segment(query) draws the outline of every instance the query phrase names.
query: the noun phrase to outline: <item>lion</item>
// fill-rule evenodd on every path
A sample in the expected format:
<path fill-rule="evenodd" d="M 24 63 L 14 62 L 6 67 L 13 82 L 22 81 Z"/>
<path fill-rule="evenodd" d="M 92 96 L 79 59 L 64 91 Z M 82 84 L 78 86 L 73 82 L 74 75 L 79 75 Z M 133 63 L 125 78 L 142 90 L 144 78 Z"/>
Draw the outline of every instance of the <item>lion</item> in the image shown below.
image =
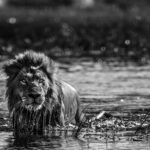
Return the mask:
<path fill-rule="evenodd" d="M 7 87 L 6 93 L 6 97 L 8 102 L 8 108 L 11 119 L 12 117 L 12 122 L 15 132 L 20 132 L 24 131 L 29 130 L 29 132 L 34 131 L 40 131 L 44 129 L 49 126 L 53 127 L 58 126 L 62 127 L 70 123 L 74 123 L 79 126 L 84 116 L 81 110 L 79 96 L 76 90 L 72 86 L 65 82 L 57 78 L 56 71 L 56 65 L 54 61 L 43 53 L 39 53 L 32 51 L 27 51 L 17 55 L 14 59 L 9 61 L 9 63 L 5 64 L 3 68 L 7 76 L 8 76 L 6 85 Z"/>

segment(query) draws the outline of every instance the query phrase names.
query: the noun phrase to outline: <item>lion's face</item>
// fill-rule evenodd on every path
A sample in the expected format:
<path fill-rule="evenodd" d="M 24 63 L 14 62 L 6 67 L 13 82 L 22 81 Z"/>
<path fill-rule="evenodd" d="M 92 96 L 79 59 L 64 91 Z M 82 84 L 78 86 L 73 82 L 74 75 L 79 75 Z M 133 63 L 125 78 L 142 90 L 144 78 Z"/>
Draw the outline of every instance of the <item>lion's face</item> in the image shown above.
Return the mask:
<path fill-rule="evenodd" d="M 30 68 L 23 68 L 18 75 L 17 78 L 16 83 L 17 81 L 16 87 L 14 87 L 15 93 L 17 95 L 20 97 L 20 100 L 25 107 L 31 107 L 35 110 L 40 109 L 46 98 L 47 92 L 48 92 L 49 84 L 49 80 L 46 74 L 41 70 L 35 67 L 31 66 Z"/>

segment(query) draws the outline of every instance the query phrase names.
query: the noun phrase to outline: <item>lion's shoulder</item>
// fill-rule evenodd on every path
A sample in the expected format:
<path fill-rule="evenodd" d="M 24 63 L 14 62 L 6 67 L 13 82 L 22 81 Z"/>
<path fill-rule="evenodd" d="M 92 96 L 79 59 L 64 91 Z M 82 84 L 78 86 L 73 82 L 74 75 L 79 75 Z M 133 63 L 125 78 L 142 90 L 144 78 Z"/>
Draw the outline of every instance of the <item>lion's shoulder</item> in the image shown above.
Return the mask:
<path fill-rule="evenodd" d="M 56 81 L 56 85 L 58 86 L 58 89 L 60 89 L 64 95 L 73 96 L 77 95 L 78 93 L 76 89 L 72 86 L 66 82 L 61 80 L 57 80 L 59 81 Z"/>

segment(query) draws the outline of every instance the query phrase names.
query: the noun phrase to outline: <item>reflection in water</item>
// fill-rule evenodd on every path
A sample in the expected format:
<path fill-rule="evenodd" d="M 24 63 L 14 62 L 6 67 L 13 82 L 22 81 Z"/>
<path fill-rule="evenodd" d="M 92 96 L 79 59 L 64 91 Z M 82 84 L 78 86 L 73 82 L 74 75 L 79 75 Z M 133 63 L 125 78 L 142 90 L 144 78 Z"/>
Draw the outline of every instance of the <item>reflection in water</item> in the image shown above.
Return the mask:
<path fill-rule="evenodd" d="M 4 133 L 5 136 L 2 135 L 3 138 L 0 141 L 0 149 L 7 149 L 12 150 L 25 149 L 23 150 L 30 149 L 38 150 L 44 149 L 42 150 L 53 149 L 59 149 L 63 150 L 69 149 L 67 150 L 76 149 L 84 149 L 82 148 L 86 147 L 86 143 L 81 141 L 80 140 L 73 137 L 67 136 L 69 137 L 59 136 L 38 136 L 22 138 L 18 139 L 14 139 L 13 135 L 12 134 L 8 134 Z"/>
<path fill-rule="evenodd" d="M 68 136 L 67 137 L 61 136 L 41 136 L 31 137 L 20 139 L 18 139 L 14 140 L 12 133 L 7 133 L 2 132 L 4 133 L 0 133 L 0 138 L 1 136 L 0 143 L 0 149 L 3 150 L 21 150 L 19 149 L 28 150 L 47 150 L 51 149 L 64 150 L 87 150 L 85 149 L 94 150 L 100 150 L 98 149 L 105 150 L 134 150 L 132 149 L 141 150 L 147 150 L 150 148 L 149 143 L 149 141 L 145 142 L 136 142 L 125 140 L 125 139 L 120 141 L 111 143 L 111 142 L 105 143 L 107 142 L 100 142 L 92 140 L 83 140 Z"/>

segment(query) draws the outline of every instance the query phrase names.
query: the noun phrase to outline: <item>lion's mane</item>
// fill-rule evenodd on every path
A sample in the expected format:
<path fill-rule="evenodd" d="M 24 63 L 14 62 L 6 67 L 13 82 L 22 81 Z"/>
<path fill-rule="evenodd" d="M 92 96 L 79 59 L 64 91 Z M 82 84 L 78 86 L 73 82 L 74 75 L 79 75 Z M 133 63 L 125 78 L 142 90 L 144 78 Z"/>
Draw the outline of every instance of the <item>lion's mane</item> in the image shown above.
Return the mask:
<path fill-rule="evenodd" d="M 31 51 L 26 51 L 25 53 L 17 55 L 15 58 L 15 59 L 9 61 L 3 68 L 8 77 L 6 85 L 7 86 L 6 95 L 8 102 L 8 108 L 11 116 L 12 113 L 16 115 L 16 117 L 14 118 L 18 118 L 19 116 L 21 105 L 17 102 L 19 102 L 19 98 L 14 91 L 15 82 L 13 82 L 18 74 L 21 70 L 23 68 L 29 68 L 31 65 L 35 67 L 40 67 L 42 70 L 47 76 L 50 81 L 51 84 L 49 88 L 48 97 L 46 100 L 47 100 L 40 111 L 46 112 L 48 110 L 48 106 L 51 105 L 49 108 L 53 106 L 54 110 L 52 110 L 48 111 L 48 113 L 47 114 L 52 112 L 53 111 L 53 113 L 49 122 L 51 122 L 51 125 L 55 125 L 59 120 L 57 117 L 58 114 L 59 116 L 60 110 L 61 100 L 63 97 L 63 95 L 60 86 L 61 88 L 61 84 L 57 79 L 55 74 L 56 70 L 56 66 L 54 62 L 42 53 L 38 53 Z M 32 118 L 30 113 L 30 116 L 33 120 L 33 117 L 34 117 L 38 118 L 35 116 L 39 113 L 38 111 Z M 26 113 L 27 110 L 24 110 L 20 112 L 23 113 L 21 114 Z M 55 120 L 57 122 L 52 122 Z M 16 122 L 15 119 L 13 121 Z M 15 114 L 16 112 L 17 114 L 17 115 Z"/>

